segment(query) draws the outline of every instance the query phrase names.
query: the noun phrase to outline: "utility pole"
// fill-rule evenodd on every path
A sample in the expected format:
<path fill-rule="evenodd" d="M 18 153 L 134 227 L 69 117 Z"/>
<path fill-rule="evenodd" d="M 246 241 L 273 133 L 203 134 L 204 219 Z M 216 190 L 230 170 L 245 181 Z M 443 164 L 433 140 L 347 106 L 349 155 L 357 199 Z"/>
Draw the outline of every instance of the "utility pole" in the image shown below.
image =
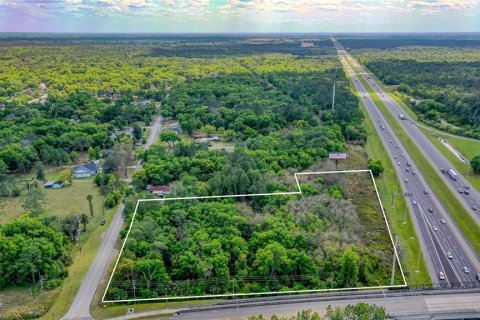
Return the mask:
<path fill-rule="evenodd" d="M 393 258 L 392 267 L 391 282 L 392 287 L 394 284 L 395 273 L 396 267 L 396 254 L 398 239 L 398 235 L 396 235 L 395 240 L 394 247 Z"/>
<path fill-rule="evenodd" d="M 332 101 L 332 110 L 334 110 L 335 106 L 335 97 L 336 81 L 336 72 L 335 70 L 334 81 L 333 86 Z"/>

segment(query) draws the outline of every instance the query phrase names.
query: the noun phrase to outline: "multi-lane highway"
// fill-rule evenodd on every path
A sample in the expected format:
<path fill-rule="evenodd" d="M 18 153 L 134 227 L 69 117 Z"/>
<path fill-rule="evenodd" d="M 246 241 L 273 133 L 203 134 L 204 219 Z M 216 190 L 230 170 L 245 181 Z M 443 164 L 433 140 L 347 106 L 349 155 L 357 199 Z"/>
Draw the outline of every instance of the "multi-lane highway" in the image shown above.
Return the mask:
<path fill-rule="evenodd" d="M 457 171 L 452 164 L 419 129 L 414 121 L 406 119 L 402 120 L 398 117 L 405 112 L 399 104 L 376 83 L 354 59 L 351 59 L 353 66 L 357 69 L 367 82 L 378 95 L 379 98 L 393 114 L 403 129 L 411 138 L 427 159 L 439 172 L 441 177 L 453 193 L 479 225 L 480 225 L 480 195 L 478 191 L 470 186 L 466 178 L 463 177 L 462 172 Z M 455 180 L 447 173 L 448 169 L 453 169 L 458 176 Z"/>
<path fill-rule="evenodd" d="M 475 281 L 475 273 L 480 270 L 479 263 L 476 255 L 457 229 L 446 210 L 433 192 L 423 175 L 417 168 L 409 155 L 405 150 L 401 142 L 377 107 L 353 69 L 346 60 L 351 58 L 336 41 L 341 61 L 352 79 L 356 89 L 365 106 L 370 117 L 374 123 L 378 133 L 387 151 L 393 162 L 403 190 L 409 195 L 407 201 L 423 251 L 427 255 L 428 265 L 433 282 L 438 282 L 446 286 L 464 284 Z"/>

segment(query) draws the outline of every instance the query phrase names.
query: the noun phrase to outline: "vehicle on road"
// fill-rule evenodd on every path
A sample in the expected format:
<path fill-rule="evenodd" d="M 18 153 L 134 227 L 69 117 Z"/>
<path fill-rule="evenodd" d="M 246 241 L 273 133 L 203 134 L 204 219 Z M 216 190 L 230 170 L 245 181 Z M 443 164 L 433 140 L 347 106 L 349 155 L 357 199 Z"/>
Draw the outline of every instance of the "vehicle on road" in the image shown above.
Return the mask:
<path fill-rule="evenodd" d="M 433 227 L 434 232 L 435 231 L 438 231 L 438 227 Z"/>
<path fill-rule="evenodd" d="M 441 219 L 441 223 L 444 224 L 446 224 L 446 220 L 445 219 Z"/>
<path fill-rule="evenodd" d="M 453 259 L 453 256 L 451 252 L 449 250 L 446 254 L 448 259 Z"/>
<path fill-rule="evenodd" d="M 465 195 L 469 195 L 469 191 L 465 189 L 464 192 Z"/>
<path fill-rule="evenodd" d="M 470 269 L 467 267 L 463 267 L 463 269 L 464 273 L 469 274 L 470 273 Z"/>
<path fill-rule="evenodd" d="M 445 275 L 441 270 L 438 275 L 439 275 L 439 279 L 441 280 L 445 280 L 446 279 Z"/>
<path fill-rule="evenodd" d="M 406 171 L 407 172 L 411 171 L 410 170 L 407 166 Z"/>
<path fill-rule="evenodd" d="M 429 207 L 428 211 L 429 209 L 429 212 L 433 212 L 434 211 L 432 207 Z"/>
<path fill-rule="evenodd" d="M 448 172 L 449 176 L 453 179 L 452 180 L 456 181 L 458 177 L 458 175 L 454 170 L 450 168 L 449 170 L 448 168 Z"/>
<path fill-rule="evenodd" d="M 416 172 L 414 171 L 411 172 L 413 173 L 411 174 L 416 175 Z"/>
<path fill-rule="evenodd" d="M 406 177 L 405 179 L 405 183 L 408 183 L 408 179 Z"/>
<path fill-rule="evenodd" d="M 459 188 L 458 189 L 458 193 L 463 193 L 463 189 Z"/>
<path fill-rule="evenodd" d="M 407 162 L 407 166 L 411 166 L 411 163 L 409 162 Z"/>
<path fill-rule="evenodd" d="M 415 200 L 412 201 L 413 205 L 417 205 L 417 201 Z"/>
<path fill-rule="evenodd" d="M 399 114 L 399 118 L 402 120 L 407 120 L 406 116 L 403 114 Z"/>
<path fill-rule="evenodd" d="M 480 273 L 477 273 L 476 276 L 477 281 L 480 281 Z"/>
<path fill-rule="evenodd" d="M 476 211 L 477 210 L 477 206 L 475 204 L 471 204 L 473 205 L 471 206 L 472 210 Z"/>
<path fill-rule="evenodd" d="M 440 169 L 440 170 L 442 174 L 445 174 L 446 172 L 447 171 L 443 168 Z"/>
<path fill-rule="evenodd" d="M 464 188 L 466 189 L 470 189 L 470 186 L 469 185 L 465 185 Z"/>
<path fill-rule="evenodd" d="M 397 164 L 400 165 L 400 161 L 398 161 Z"/>
<path fill-rule="evenodd" d="M 426 189 L 425 188 L 423 192 L 425 193 L 423 194 L 428 194 L 428 190 Z"/>

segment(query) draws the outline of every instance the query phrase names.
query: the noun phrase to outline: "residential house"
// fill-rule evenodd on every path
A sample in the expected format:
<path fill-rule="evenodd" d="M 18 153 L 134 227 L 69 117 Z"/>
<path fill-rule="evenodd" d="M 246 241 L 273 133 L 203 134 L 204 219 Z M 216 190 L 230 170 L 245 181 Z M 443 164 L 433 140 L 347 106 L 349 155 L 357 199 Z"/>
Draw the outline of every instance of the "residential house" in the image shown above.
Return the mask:
<path fill-rule="evenodd" d="M 159 185 L 147 185 L 147 191 L 154 195 L 159 196 L 157 197 L 162 197 L 166 194 L 170 193 L 171 190 L 169 186 L 163 185 L 157 186 Z"/>
<path fill-rule="evenodd" d="M 93 176 L 99 172 L 100 168 L 100 167 L 97 161 L 96 163 L 86 163 L 81 165 L 75 166 L 72 170 L 73 176 L 76 178 L 90 177 Z"/>

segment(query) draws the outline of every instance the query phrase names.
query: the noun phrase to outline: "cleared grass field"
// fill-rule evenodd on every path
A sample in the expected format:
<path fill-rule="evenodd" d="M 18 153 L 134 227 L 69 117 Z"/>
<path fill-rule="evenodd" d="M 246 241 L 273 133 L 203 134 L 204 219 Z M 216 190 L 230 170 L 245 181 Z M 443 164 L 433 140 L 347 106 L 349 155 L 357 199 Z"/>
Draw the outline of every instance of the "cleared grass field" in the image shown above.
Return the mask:
<path fill-rule="evenodd" d="M 465 237 L 470 243 L 477 254 L 480 254 L 480 229 L 474 220 L 457 199 L 438 174 L 438 170 L 435 170 L 416 145 L 398 123 L 392 114 L 364 79 L 359 74 L 359 78 L 366 89 L 387 120 L 399 139 L 403 141 L 403 145 L 427 180 L 437 196 L 448 211 L 455 222 Z"/>

